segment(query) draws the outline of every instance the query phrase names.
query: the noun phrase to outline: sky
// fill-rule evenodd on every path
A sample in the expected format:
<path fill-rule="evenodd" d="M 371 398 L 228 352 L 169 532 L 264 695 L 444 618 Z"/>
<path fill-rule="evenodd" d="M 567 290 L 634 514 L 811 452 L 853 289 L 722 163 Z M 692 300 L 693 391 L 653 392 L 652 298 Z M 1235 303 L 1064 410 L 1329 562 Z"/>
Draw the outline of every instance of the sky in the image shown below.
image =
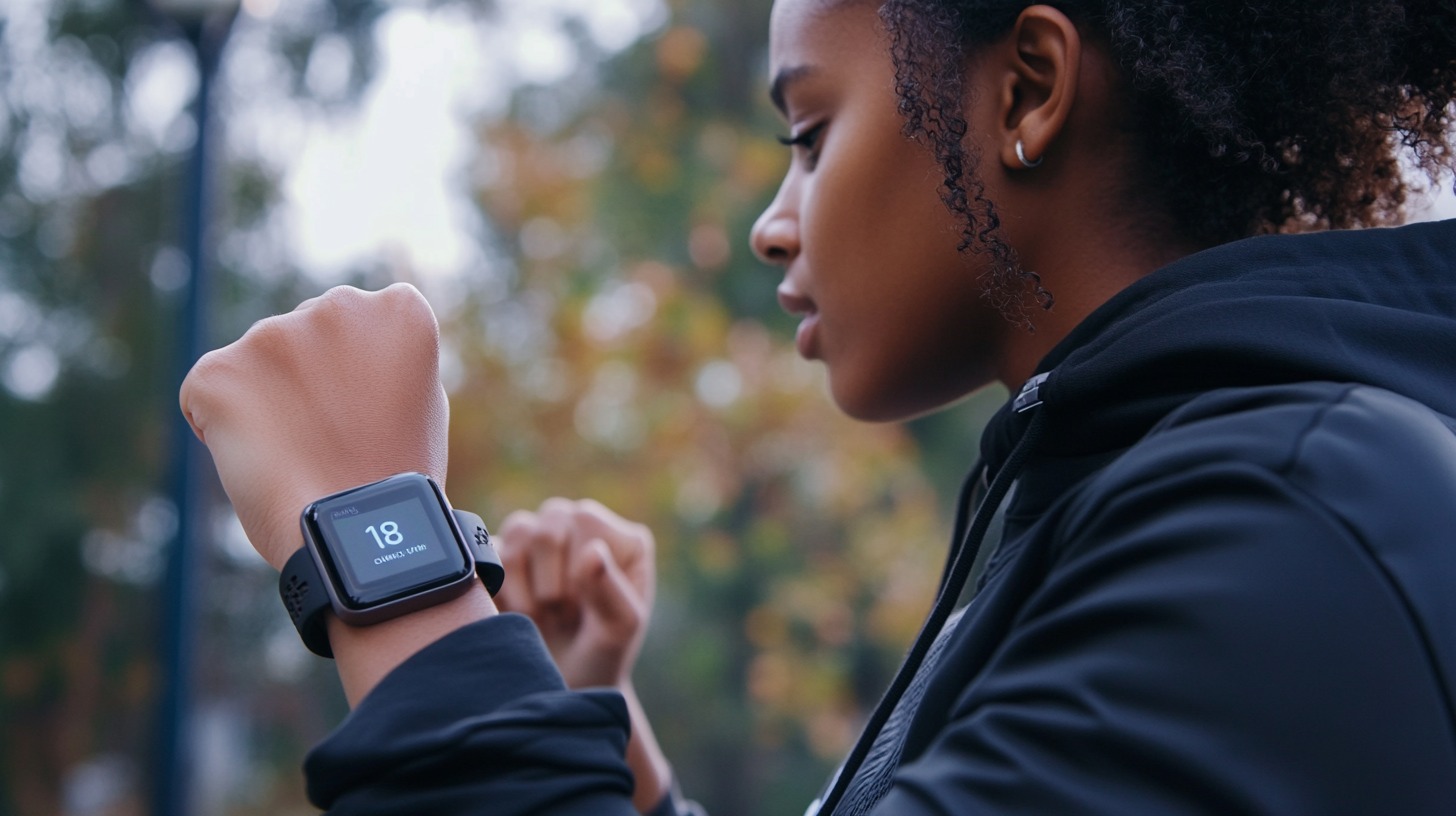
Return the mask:
<path fill-rule="evenodd" d="M 569 76 L 577 65 L 574 48 L 560 28 L 567 17 L 581 20 L 597 44 L 610 51 L 622 49 L 661 24 L 666 15 L 659 0 L 534 0 L 524 3 L 500 3 L 497 18 L 485 24 L 458 10 L 400 6 L 385 14 L 374 31 L 380 56 L 378 71 L 359 105 L 343 115 L 313 115 L 294 125 L 298 132 L 285 172 L 283 217 L 297 263 L 324 280 L 380 257 L 398 259 L 423 277 L 456 276 L 481 263 L 479 214 L 467 199 L 476 145 L 472 127 L 484 117 L 501 115 L 512 89 L 525 83 L 548 84 Z M 317 48 L 306 77 L 311 91 L 325 98 L 341 89 L 350 74 L 348 49 L 341 42 Z M 267 125 L 268 117 L 241 119 Z"/>

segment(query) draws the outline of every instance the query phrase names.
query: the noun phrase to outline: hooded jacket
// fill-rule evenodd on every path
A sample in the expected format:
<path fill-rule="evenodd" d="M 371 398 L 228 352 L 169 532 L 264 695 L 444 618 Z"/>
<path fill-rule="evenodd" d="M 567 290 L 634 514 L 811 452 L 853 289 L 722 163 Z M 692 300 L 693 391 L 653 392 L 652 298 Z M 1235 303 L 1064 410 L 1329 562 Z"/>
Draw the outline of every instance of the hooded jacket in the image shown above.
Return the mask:
<path fill-rule="evenodd" d="M 1253 238 L 1190 256 L 1135 283 L 1092 314 L 1051 352 L 1026 390 L 999 412 L 983 434 L 981 451 L 988 498 L 959 522 L 941 602 L 843 776 L 887 775 L 873 802 L 840 809 L 834 792 L 824 813 L 1105 813 L 1456 814 L 1456 387 L 1456 221 L 1388 229 Z M 605 691 L 566 692 L 527 620 L 505 615 L 464 628 L 420 652 L 383 681 L 306 763 L 313 801 L 342 813 L 630 813 L 630 777 L 620 759 L 628 721 L 620 698 Z M 953 626 L 943 626 L 998 508 L 1005 516 L 999 545 L 974 580 L 978 591 Z M 916 692 L 896 724 L 894 764 L 873 772 L 859 762 L 907 686 Z"/>

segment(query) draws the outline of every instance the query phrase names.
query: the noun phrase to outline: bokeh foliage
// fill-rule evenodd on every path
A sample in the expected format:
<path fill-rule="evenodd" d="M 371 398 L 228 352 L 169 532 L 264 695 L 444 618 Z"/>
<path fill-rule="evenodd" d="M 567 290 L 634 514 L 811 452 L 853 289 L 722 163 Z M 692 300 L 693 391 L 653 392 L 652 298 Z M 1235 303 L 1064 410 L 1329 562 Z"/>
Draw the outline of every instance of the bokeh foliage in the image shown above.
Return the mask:
<path fill-rule="evenodd" d="M 480 119 L 471 193 L 484 218 L 491 269 L 463 276 L 441 303 L 452 404 L 450 494 L 493 520 L 554 495 L 591 496 L 652 527 L 659 539 L 659 603 L 636 682 L 688 792 L 717 813 L 800 813 L 855 735 L 929 606 L 956 482 L 973 457 L 975 429 L 996 395 L 909 426 L 867 426 L 841 417 L 826 397 L 821 370 L 796 358 L 773 294 L 778 275 L 748 253 L 747 229 L 771 195 L 788 158 L 763 90 L 768 0 L 673 0 L 660 27 L 621 52 L 605 52 L 578 29 L 579 65 L 564 82 L 516 89 L 508 113 Z M 0 814 L 142 813 L 156 664 L 157 567 L 171 512 L 162 494 L 174 408 L 175 223 L 186 138 L 143 140 L 125 122 L 129 69 L 165 36 L 135 3 L 76 0 L 49 9 L 43 54 L 0 53 L 0 85 L 7 107 L 0 153 L 0 374 L 48 352 L 56 362 L 54 382 L 40 393 L 0 392 L 0 507 L 12 532 L 0 554 Z M 212 796 L 228 814 L 307 812 L 297 769 L 302 754 L 344 711 L 330 663 L 307 656 L 290 631 L 271 584 L 220 511 L 218 541 L 210 548 L 198 719 L 206 755 L 234 761 L 229 777 L 210 765 Z M 224 165 L 217 343 L 318 290 L 320 284 L 289 264 L 273 221 L 284 167 L 236 153 Z M 373 22 L 388 8 L 363 0 L 319 0 L 271 24 L 262 41 L 281 67 L 287 99 L 314 105 L 303 77 L 319 34 L 342 34 L 355 54 L 354 91 L 368 86 Z M 101 113 L 48 110 L 15 79 L 40 55 L 103 82 Z M 47 193 L 26 156 L 44 138 L 59 146 L 61 178 Z M 414 275 L 396 259 L 353 270 L 348 281 L 372 286 Z M 127 171 L 116 179 L 96 150 L 123 148 Z M 464 4 L 486 20 L 489 4 Z"/>

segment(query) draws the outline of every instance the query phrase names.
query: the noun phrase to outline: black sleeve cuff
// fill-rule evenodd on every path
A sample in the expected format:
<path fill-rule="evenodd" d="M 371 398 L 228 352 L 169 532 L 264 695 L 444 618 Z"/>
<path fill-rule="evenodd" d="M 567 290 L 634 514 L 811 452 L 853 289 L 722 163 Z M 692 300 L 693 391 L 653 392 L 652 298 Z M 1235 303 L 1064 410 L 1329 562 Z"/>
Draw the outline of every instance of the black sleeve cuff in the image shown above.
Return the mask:
<path fill-rule="evenodd" d="M 509 613 L 462 627 L 412 656 L 382 680 L 331 736 L 312 751 L 305 762 L 309 798 L 335 814 L 459 813 L 526 814 L 630 814 L 633 781 L 624 759 L 630 719 L 621 695 L 611 690 L 568 691 L 530 619 Z"/>

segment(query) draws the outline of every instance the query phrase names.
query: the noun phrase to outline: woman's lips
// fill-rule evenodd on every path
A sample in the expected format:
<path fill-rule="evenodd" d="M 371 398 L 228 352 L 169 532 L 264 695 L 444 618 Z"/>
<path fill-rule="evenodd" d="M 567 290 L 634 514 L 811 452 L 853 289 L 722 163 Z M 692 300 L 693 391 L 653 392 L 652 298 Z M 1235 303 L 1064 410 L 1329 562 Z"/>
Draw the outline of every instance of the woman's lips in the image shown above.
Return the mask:
<path fill-rule="evenodd" d="M 806 315 L 797 328 L 796 335 L 796 347 L 799 354 L 806 359 L 814 359 L 818 358 L 817 339 L 817 330 L 819 323 L 818 313 L 811 313 Z"/>
<path fill-rule="evenodd" d="M 785 280 L 777 289 L 778 300 L 782 308 L 790 314 L 803 317 L 796 333 L 796 346 L 799 354 L 806 359 L 814 359 L 818 356 L 817 341 L 817 330 L 819 323 L 819 317 L 815 303 L 812 299 Z"/>

